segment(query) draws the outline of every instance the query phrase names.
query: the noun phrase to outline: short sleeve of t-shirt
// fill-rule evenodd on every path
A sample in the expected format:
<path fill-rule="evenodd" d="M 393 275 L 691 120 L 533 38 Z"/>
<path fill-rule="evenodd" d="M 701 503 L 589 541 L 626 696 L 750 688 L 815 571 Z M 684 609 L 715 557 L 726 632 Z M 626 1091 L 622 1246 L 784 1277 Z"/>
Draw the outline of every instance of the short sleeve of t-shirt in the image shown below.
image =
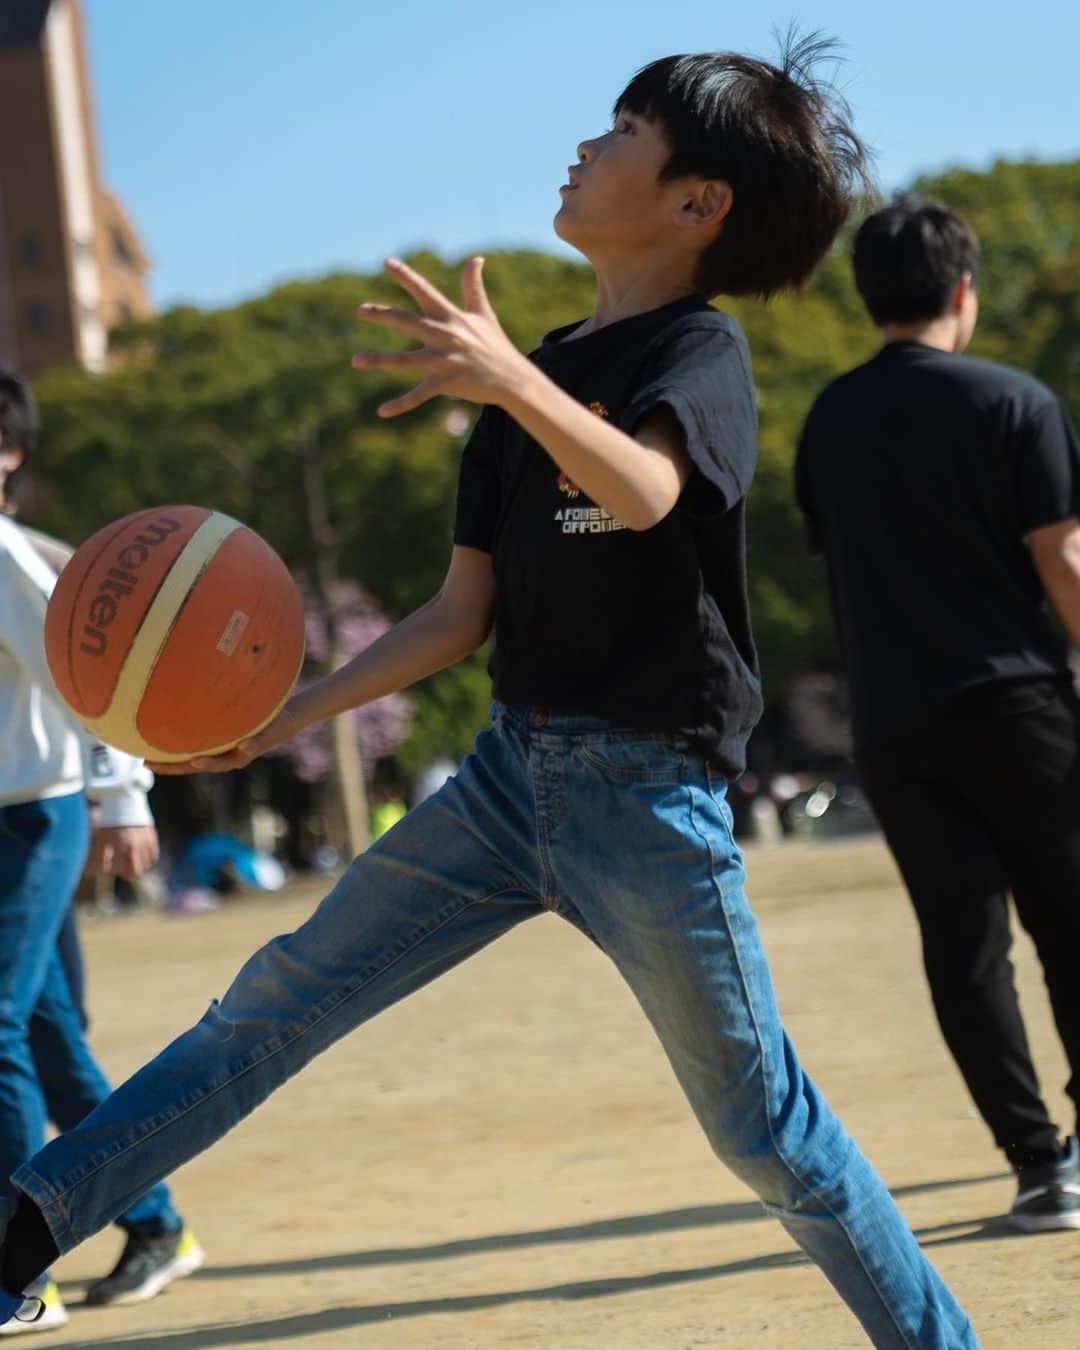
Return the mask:
<path fill-rule="evenodd" d="M 1059 400 L 1047 392 L 1046 397 L 1024 412 L 1015 433 L 1015 474 L 1020 523 L 1024 533 L 1080 514 L 1080 449 L 1075 432 Z"/>
<path fill-rule="evenodd" d="M 717 314 L 713 320 L 696 315 L 659 335 L 645 358 L 644 379 L 619 418 L 622 429 L 632 434 L 648 414 L 662 404 L 671 409 L 684 432 L 687 451 L 697 471 L 688 484 L 681 504 L 697 514 L 717 514 L 730 508 L 748 492 L 755 465 L 757 418 L 747 350 L 725 316 Z"/>
<path fill-rule="evenodd" d="M 488 552 L 492 552 L 500 504 L 500 423 L 498 410 L 489 406 L 483 409 L 463 452 L 459 475 L 456 512 L 453 538 L 455 544 Z"/>

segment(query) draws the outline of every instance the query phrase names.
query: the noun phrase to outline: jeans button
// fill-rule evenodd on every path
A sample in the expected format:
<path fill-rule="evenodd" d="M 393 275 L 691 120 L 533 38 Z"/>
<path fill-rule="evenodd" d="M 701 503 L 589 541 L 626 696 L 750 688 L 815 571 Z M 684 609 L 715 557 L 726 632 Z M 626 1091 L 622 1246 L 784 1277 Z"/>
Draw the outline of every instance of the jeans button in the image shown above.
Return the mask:
<path fill-rule="evenodd" d="M 531 718 L 532 723 L 536 726 L 541 727 L 545 726 L 548 722 L 549 716 L 546 710 L 537 708 L 532 711 Z"/>

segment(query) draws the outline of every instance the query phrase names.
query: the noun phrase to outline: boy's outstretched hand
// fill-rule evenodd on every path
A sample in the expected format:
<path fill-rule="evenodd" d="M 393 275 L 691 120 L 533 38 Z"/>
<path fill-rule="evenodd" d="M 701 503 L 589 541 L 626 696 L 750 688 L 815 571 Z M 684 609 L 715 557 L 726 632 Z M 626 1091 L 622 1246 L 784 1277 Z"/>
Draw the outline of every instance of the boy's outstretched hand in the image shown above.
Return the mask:
<path fill-rule="evenodd" d="M 171 776 L 205 773 L 222 773 L 242 769 L 258 757 L 290 737 L 297 729 L 287 706 L 265 727 L 255 735 L 240 742 L 230 750 L 216 755 L 198 756 L 186 761 L 163 762 L 147 761 L 147 765 L 156 775 Z"/>
<path fill-rule="evenodd" d="M 244 768 L 262 753 L 258 746 L 258 737 L 241 742 L 230 750 L 216 755 L 200 756 L 189 760 L 163 762 L 147 761 L 147 765 L 155 775 L 170 776 L 190 775 L 200 773 L 218 773 L 229 772 Z"/>
<path fill-rule="evenodd" d="M 449 396 L 477 403 L 502 403 L 534 369 L 506 336 L 487 297 L 482 278 L 484 259 L 476 256 L 467 263 L 462 274 L 463 309 L 455 305 L 421 275 L 398 259 L 387 260 L 386 271 L 417 303 L 421 313 L 374 303 L 360 305 L 358 312 L 362 319 L 404 332 L 424 345 L 404 352 L 360 352 L 353 357 L 352 364 L 360 370 L 414 370 L 423 377 L 409 393 L 380 405 L 378 414 L 387 418 L 411 411 L 437 396 Z"/>

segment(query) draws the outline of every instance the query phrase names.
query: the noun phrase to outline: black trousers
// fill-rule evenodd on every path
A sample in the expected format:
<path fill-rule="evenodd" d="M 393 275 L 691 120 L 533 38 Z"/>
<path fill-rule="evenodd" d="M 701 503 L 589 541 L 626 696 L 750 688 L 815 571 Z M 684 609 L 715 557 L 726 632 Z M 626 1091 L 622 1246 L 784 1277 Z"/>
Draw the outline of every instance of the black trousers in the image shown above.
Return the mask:
<path fill-rule="evenodd" d="M 1017 999 L 1010 953 L 1009 895 L 1039 954 L 1057 1028 L 1071 1068 L 1068 1095 L 1080 1105 L 1080 701 L 1067 679 L 1036 679 L 980 685 L 906 726 L 904 736 L 857 753 L 863 783 L 910 894 L 921 929 L 925 967 L 940 1027 L 978 1108 L 996 1140 L 1014 1165 L 1056 1157 L 1059 1136 L 1043 1102 Z"/>

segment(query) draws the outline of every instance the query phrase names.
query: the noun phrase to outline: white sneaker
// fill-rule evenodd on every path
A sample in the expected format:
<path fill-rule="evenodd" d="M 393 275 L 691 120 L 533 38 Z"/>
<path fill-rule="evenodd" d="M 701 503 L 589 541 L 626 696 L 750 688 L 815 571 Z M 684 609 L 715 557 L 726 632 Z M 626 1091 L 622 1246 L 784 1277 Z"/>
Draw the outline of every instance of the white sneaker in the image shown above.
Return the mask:
<path fill-rule="evenodd" d="M 52 1280 L 45 1280 L 30 1286 L 21 1308 L 10 1321 L 0 1325 L 0 1336 L 47 1331 L 59 1328 L 68 1322 L 69 1316 L 57 1286 Z M 36 1320 L 32 1320 L 38 1309 L 42 1309 Z"/>

